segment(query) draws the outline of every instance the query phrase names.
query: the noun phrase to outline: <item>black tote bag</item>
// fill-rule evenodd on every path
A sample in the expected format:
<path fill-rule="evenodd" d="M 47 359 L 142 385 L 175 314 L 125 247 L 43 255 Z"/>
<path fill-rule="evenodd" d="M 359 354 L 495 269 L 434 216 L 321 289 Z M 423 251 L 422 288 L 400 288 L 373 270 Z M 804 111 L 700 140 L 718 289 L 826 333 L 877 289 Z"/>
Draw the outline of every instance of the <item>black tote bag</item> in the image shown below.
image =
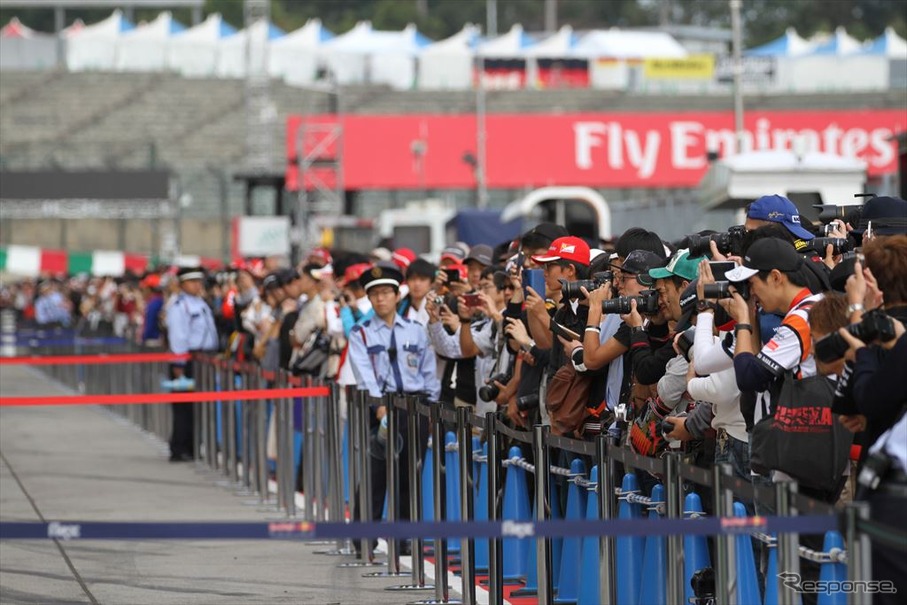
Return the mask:
<path fill-rule="evenodd" d="M 792 372 L 787 372 L 783 377 L 778 396 L 774 398 L 773 413 L 761 419 L 754 427 L 751 437 L 751 467 L 756 472 L 767 476 L 772 469 L 786 473 L 803 485 L 820 490 L 831 491 L 836 489 L 847 466 L 853 434 L 838 422 L 838 415 L 832 413 L 831 408 L 834 395 L 834 383 L 825 376 L 815 376 L 797 380 Z"/>

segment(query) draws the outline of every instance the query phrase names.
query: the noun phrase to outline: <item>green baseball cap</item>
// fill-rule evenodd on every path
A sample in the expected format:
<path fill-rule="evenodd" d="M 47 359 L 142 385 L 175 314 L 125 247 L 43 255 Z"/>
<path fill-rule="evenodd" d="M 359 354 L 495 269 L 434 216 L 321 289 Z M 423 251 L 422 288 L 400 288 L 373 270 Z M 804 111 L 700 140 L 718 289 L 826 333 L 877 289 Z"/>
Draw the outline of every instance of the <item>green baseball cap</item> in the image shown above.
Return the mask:
<path fill-rule="evenodd" d="M 688 249 L 680 249 L 674 254 L 665 267 L 652 269 L 649 272 L 649 276 L 653 279 L 665 279 L 673 276 L 677 276 L 689 281 L 697 278 L 698 274 L 698 267 L 700 262 L 704 257 L 690 258 L 690 254 Z"/>

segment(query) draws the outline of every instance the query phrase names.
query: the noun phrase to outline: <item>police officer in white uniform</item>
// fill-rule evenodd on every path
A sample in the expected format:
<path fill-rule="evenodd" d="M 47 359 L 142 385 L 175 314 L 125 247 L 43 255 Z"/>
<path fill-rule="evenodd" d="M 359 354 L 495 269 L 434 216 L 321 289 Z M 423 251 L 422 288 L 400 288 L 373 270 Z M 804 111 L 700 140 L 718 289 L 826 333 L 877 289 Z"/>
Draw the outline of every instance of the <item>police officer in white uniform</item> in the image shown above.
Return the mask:
<path fill-rule="evenodd" d="M 166 323 L 170 351 L 177 354 L 217 350 L 218 338 L 212 311 L 207 302 L 203 299 L 205 274 L 201 268 L 181 268 L 178 273 L 181 291 L 169 304 L 166 314 Z M 190 461 L 194 458 L 193 443 L 193 412 L 192 405 L 184 403 L 172 403 L 173 419 L 172 432 L 170 442 L 170 462 Z M 170 364 L 170 379 L 187 378 L 194 378 L 192 360 Z"/>
<path fill-rule="evenodd" d="M 360 390 L 367 390 L 371 398 L 379 398 L 388 393 L 419 395 L 433 402 L 439 399 L 441 387 L 436 372 L 436 357 L 429 345 L 425 329 L 420 323 L 398 316 L 397 309 L 403 276 L 395 266 L 378 265 L 363 273 L 359 280 L 365 290 L 374 310 L 374 316 L 353 328 L 349 337 L 348 357 Z M 399 437 L 388 435 L 386 448 L 402 446 L 399 459 L 400 477 L 399 519 L 409 519 L 409 488 L 406 471 L 408 460 L 405 435 L 406 415 L 401 412 L 398 433 Z M 371 520 L 380 519 L 386 491 L 386 464 L 372 448 L 370 459 L 371 466 L 372 500 Z M 386 407 L 377 400 L 373 408 L 372 425 L 374 430 L 386 414 Z M 402 546 L 400 552 L 406 555 L 406 546 Z"/>

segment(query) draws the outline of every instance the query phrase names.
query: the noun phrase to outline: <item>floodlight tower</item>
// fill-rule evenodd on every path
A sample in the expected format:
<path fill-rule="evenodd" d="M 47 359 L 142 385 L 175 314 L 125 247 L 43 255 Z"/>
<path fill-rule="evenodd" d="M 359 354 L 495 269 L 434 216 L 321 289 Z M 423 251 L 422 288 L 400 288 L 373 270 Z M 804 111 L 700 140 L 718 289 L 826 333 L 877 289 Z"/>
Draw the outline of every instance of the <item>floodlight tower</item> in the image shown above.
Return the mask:
<path fill-rule="evenodd" d="M 245 123 L 246 127 L 245 170 L 250 173 L 259 172 L 263 173 L 270 172 L 274 167 L 274 153 L 276 137 L 277 111 L 272 101 L 268 71 L 268 41 L 270 17 L 270 0 L 244 0 L 244 24 L 246 36 L 245 61 L 246 67 L 245 90 Z M 251 27 L 263 21 L 265 27 Z"/>

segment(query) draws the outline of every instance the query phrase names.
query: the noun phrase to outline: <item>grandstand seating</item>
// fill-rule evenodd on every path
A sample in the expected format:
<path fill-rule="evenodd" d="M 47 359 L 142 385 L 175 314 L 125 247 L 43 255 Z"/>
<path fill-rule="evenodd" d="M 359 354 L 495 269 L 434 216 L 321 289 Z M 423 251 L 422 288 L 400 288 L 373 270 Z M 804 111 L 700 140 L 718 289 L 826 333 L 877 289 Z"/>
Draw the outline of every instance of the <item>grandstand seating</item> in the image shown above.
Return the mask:
<path fill-rule="evenodd" d="M 227 217 L 242 212 L 242 187 L 232 182 L 231 173 L 242 167 L 245 144 L 244 80 L 231 79 L 193 79 L 165 73 L 29 72 L 4 71 L 0 83 L 0 168 L 15 169 L 61 168 L 68 169 L 115 169 L 172 168 L 181 193 L 191 194 L 192 203 L 183 208 L 184 216 L 206 219 L 223 216 L 225 203 Z M 553 90 L 487 91 L 486 106 L 489 113 L 676 110 L 683 111 L 731 110 L 730 96 L 671 96 L 639 95 L 592 89 Z M 363 114 L 437 113 L 472 113 L 477 105 L 475 91 L 398 91 L 386 87 L 344 86 L 338 95 L 343 112 Z M 884 93 L 747 96 L 747 106 L 771 109 L 903 108 L 903 90 Z M 274 129 L 273 169 L 280 172 L 284 166 L 283 128 L 287 114 L 320 114 L 329 111 L 330 94 L 323 89 L 291 87 L 280 81 L 271 82 L 271 94 L 277 117 Z M 220 188 L 227 182 L 228 198 L 223 201 Z M 632 199 L 630 192 L 623 192 L 613 199 Z M 673 195 L 674 204 L 689 197 Z"/>
<path fill-rule="evenodd" d="M 4 72 L 0 88 L 0 155 L 5 166 L 12 168 L 34 168 L 53 165 L 71 168 L 100 167 L 132 168 L 147 167 L 154 154 L 159 165 L 181 168 L 230 167 L 242 163 L 244 133 L 244 81 L 226 79 L 186 79 L 175 75 L 158 73 L 142 74 L 36 72 Z M 558 112 L 608 110 L 703 110 L 730 109 L 730 98 L 711 96 L 635 96 L 593 89 L 563 90 L 487 92 L 486 104 L 489 112 Z M 474 111 L 476 100 L 474 91 L 399 91 L 378 87 L 354 86 L 341 89 L 341 110 L 353 113 L 465 113 Z M 748 97 L 748 104 L 768 108 L 841 108 L 864 104 L 878 108 L 902 106 L 902 94 L 895 92 L 866 95 L 812 95 Z M 275 81 L 272 85 L 272 97 L 278 117 L 275 133 L 275 168 L 281 168 L 282 140 L 280 133 L 285 116 L 294 113 L 321 113 L 328 110 L 329 95 L 320 90 L 294 88 Z"/>

